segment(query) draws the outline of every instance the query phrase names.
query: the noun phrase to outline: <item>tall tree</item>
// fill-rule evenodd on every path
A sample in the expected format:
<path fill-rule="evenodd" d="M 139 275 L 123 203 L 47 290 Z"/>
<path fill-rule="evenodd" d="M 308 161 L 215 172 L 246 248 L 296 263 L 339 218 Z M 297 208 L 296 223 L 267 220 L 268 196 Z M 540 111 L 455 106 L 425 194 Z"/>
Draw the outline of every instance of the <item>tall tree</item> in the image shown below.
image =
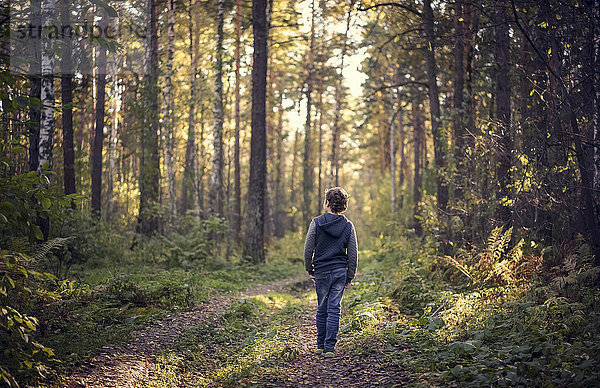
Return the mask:
<path fill-rule="evenodd" d="M 348 35 L 351 23 L 351 18 L 354 6 L 355 0 L 351 0 L 346 20 L 346 25 L 343 37 L 342 48 L 340 58 L 340 63 L 338 76 L 335 87 L 335 97 L 334 120 L 332 132 L 332 143 L 330 163 L 329 186 L 333 185 L 338 186 L 339 184 L 338 176 L 339 164 L 339 157 L 338 152 L 340 132 L 340 116 L 344 97 L 342 85 L 344 64 L 345 57 L 347 50 L 347 46 Z"/>
<path fill-rule="evenodd" d="M 304 222 L 307 227 L 310 222 L 312 211 L 311 206 L 313 194 L 314 176 L 314 171 L 312 159 L 311 113 L 312 109 L 313 75 L 314 77 L 314 58 L 315 36 L 315 0 L 311 0 L 311 24 L 310 43 L 308 49 L 308 65 L 306 84 L 306 111 L 305 134 L 305 146 L 303 160 L 303 197 L 302 214 Z"/>
<path fill-rule="evenodd" d="M 454 193 L 455 197 L 462 197 L 462 178 L 460 178 L 463 172 L 462 166 L 464 159 L 464 117 L 465 111 L 463 106 L 464 96 L 464 53 L 465 49 L 464 40 L 464 30 L 463 26 L 464 22 L 463 7 L 464 0 L 456 0 L 454 4 L 454 81 L 453 104 L 453 127 L 454 149 L 454 157 L 457 167 L 459 179 L 455 184 L 456 186 Z"/>
<path fill-rule="evenodd" d="M 510 91 L 510 80 L 509 76 L 510 62 L 510 42 L 508 30 L 507 9 L 506 1 L 502 0 L 497 0 L 495 4 L 495 35 L 496 39 L 495 54 L 495 60 L 497 64 L 497 73 L 496 96 L 497 100 L 496 111 L 498 123 L 498 158 L 497 177 L 500 187 L 499 193 L 501 201 L 498 211 L 499 222 L 503 225 L 507 225 L 511 224 L 511 216 L 510 207 L 508 206 L 510 178 L 512 142 L 510 126 L 511 116 Z"/>
<path fill-rule="evenodd" d="M 107 65 L 107 53 L 106 46 L 101 45 L 98 49 L 97 68 L 96 106 L 94 138 L 92 150 L 92 198 L 91 202 L 92 208 L 92 212 L 98 220 L 101 216 L 102 196 L 102 154 L 104 138 L 105 104 L 106 75 Z M 100 26 L 104 32 L 108 26 L 108 16 L 103 8 L 102 10 L 102 17 L 100 22 Z"/>
<path fill-rule="evenodd" d="M 190 94 L 187 143 L 186 144 L 184 174 L 182 196 L 182 207 L 184 212 L 188 209 L 193 209 L 196 216 L 200 216 L 199 184 L 198 167 L 198 158 L 196 140 L 196 113 L 198 81 L 197 76 L 198 68 L 199 50 L 198 33 L 194 34 L 194 30 L 198 30 L 199 22 L 194 23 L 193 16 L 193 0 L 190 0 L 188 8 L 189 25 L 188 23 L 189 35 L 190 78 Z M 196 39 L 193 38 L 196 34 Z M 191 205 L 189 202 L 191 198 Z"/>
<path fill-rule="evenodd" d="M 431 123 L 433 137 L 435 166 L 437 170 L 436 182 L 437 184 L 437 205 L 441 216 L 445 212 L 448 200 L 448 191 L 446 179 L 444 177 L 444 170 L 446 166 L 446 139 L 442 132 L 439 96 L 439 89 L 437 83 L 437 67 L 434 53 L 435 49 L 434 18 L 430 0 L 424 0 L 422 16 L 425 35 L 426 39 L 425 54 L 429 100 Z"/>
<path fill-rule="evenodd" d="M 236 0 L 236 29 L 235 52 L 235 123 L 234 146 L 234 180 L 235 202 L 234 207 L 235 235 L 236 241 L 239 241 L 241 229 L 241 182 L 240 149 L 240 60 L 241 32 L 242 21 L 241 6 L 241 0 Z"/>
<path fill-rule="evenodd" d="M 392 113 L 390 118 L 389 133 L 389 142 L 390 164 L 390 199 L 391 197 L 390 207 L 391 213 L 394 214 L 396 210 L 396 148 L 395 150 L 396 142 L 396 117 L 400 111 L 401 108 L 400 103 L 397 111 L 394 108 L 396 101 L 393 89 L 390 89 L 390 109 Z"/>
<path fill-rule="evenodd" d="M 175 24 L 176 0 L 166 0 L 168 12 L 167 17 L 167 58 L 165 76 L 164 101 L 164 112 L 163 116 L 165 144 L 165 167 L 169 205 L 170 215 L 173 220 L 176 218 L 177 212 L 175 186 L 174 151 L 175 144 L 174 133 L 174 129 L 175 121 L 173 117 L 174 112 L 172 79 L 174 59 L 175 43 Z"/>
<path fill-rule="evenodd" d="M 417 87 L 413 85 L 413 94 L 411 104 L 412 108 L 413 138 L 413 161 L 414 165 L 413 184 L 413 200 L 414 204 L 413 213 L 413 219 L 416 236 L 422 236 L 423 232 L 421 221 L 420 203 L 421 201 L 421 155 L 422 143 L 424 140 L 424 136 L 423 119 L 421 111 L 421 99 L 419 91 Z"/>
<path fill-rule="evenodd" d="M 41 98 L 41 44 L 41 40 L 37 33 L 35 26 L 40 26 L 40 34 L 41 32 L 42 19 L 41 12 L 41 0 L 31 0 L 31 9 L 30 24 L 35 27 L 32 31 L 35 38 L 29 46 L 31 60 L 29 68 L 30 78 L 30 87 L 29 96 L 32 100 Z M 28 132 L 29 134 L 29 171 L 38 171 L 39 157 L 40 107 L 35 104 L 31 104 L 29 110 Z"/>
<path fill-rule="evenodd" d="M 210 192 L 210 202 L 211 214 L 223 216 L 223 192 L 224 184 L 223 169 L 224 165 L 223 144 L 223 124 L 224 120 L 223 97 L 223 38 L 224 14 L 225 0 L 219 0 L 217 11 L 217 31 L 215 53 L 215 73 L 213 109 L 213 159 Z"/>
<path fill-rule="evenodd" d="M 251 147 L 248 201 L 246 209 L 246 231 L 243 256 L 251 258 L 254 263 L 261 263 L 265 261 L 264 250 L 264 209 L 267 173 L 266 168 L 266 88 L 268 47 L 267 0 L 253 0 L 252 15 L 254 46 L 252 74 Z"/>
<path fill-rule="evenodd" d="M 147 36 L 146 49 L 146 71 L 144 96 L 145 104 L 148 108 L 144 113 L 144 123 L 141 134 L 140 186 L 140 208 L 139 212 L 140 230 L 143 234 L 150 235 L 158 230 L 159 220 L 155 210 L 159 200 L 159 179 L 160 173 L 158 136 L 158 20 L 156 0 L 147 0 L 147 11 L 149 22 L 150 32 Z"/>
<path fill-rule="evenodd" d="M 71 2 L 68 0 L 61 0 L 60 14 L 62 26 L 69 26 L 66 30 L 62 28 L 63 50 L 61 61 L 61 82 L 62 104 L 62 121 L 63 143 L 64 171 L 64 190 L 66 194 L 72 194 L 76 192 L 75 173 L 75 160 L 73 138 L 73 92 L 72 46 L 71 39 L 72 39 L 71 20 L 70 15 L 71 11 L 70 6 Z"/>
<path fill-rule="evenodd" d="M 39 150 L 38 170 L 42 171 L 42 166 L 47 165 L 51 170 L 53 166 L 53 141 L 55 126 L 54 106 L 55 102 L 54 79 L 54 47 L 50 33 L 55 13 L 55 8 L 56 4 L 55 0 L 49 0 L 42 3 L 42 24 L 44 31 L 41 38 L 42 49 L 41 64 L 41 89 L 40 98 L 41 102 L 40 117 Z"/>

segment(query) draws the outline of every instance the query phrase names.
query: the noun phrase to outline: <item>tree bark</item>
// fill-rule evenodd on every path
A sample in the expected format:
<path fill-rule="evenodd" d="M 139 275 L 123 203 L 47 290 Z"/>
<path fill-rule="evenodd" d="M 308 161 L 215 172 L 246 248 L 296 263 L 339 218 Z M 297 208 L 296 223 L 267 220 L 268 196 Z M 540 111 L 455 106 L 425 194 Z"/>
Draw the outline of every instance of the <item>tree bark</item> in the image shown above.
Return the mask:
<path fill-rule="evenodd" d="M 32 31 L 36 34 L 30 47 L 30 54 L 31 60 L 29 68 L 30 78 L 30 86 L 29 97 L 32 99 L 41 99 L 41 47 L 40 31 Z M 34 171 L 38 170 L 39 164 L 39 146 L 40 124 L 40 107 L 31 103 L 29 110 L 29 121 L 27 125 L 29 136 L 29 170 Z M 41 0 L 31 0 L 31 11 L 30 22 L 32 26 L 41 26 L 42 21 L 41 14 Z"/>
<path fill-rule="evenodd" d="M 240 68 L 240 47 L 242 19 L 241 8 L 241 0 L 236 0 L 236 30 L 235 53 L 235 127 L 234 150 L 234 180 L 235 202 L 234 206 L 235 236 L 236 241 L 240 240 L 242 218 L 241 201 L 241 177 L 240 154 Z"/>
<path fill-rule="evenodd" d="M 600 140 L 600 77 L 597 73 L 600 68 L 600 0 L 595 0 L 593 8 L 593 16 L 596 23 L 594 30 L 593 43 L 593 68 L 597 70 L 593 73 L 594 85 L 593 126 L 593 185 L 596 224 L 598 229 L 600 229 Z M 596 265 L 600 265 L 600 247 L 596 247 Z"/>
<path fill-rule="evenodd" d="M 214 97 L 213 108 L 213 160 L 210 191 L 210 211 L 212 215 L 223 216 L 223 192 L 224 184 L 223 169 L 224 165 L 223 148 L 223 124 L 224 120 L 223 99 L 223 83 L 222 79 L 223 73 L 223 41 L 224 9 L 225 4 L 224 0 L 218 0 L 217 33 L 215 69 Z"/>
<path fill-rule="evenodd" d="M 417 87 L 413 87 L 412 106 L 413 140 L 413 155 L 414 163 L 413 186 L 413 200 L 414 204 L 413 213 L 413 219 L 415 232 L 418 237 L 423 236 L 423 231 L 421 223 L 420 205 L 421 197 L 421 153 L 423 138 L 423 120 L 420 106 L 421 100 Z"/>
<path fill-rule="evenodd" d="M 323 72 L 321 71 L 319 72 L 318 101 L 319 110 L 318 131 L 318 191 L 318 196 L 315 214 L 319 214 L 321 210 L 323 202 L 322 167 L 323 162 L 322 158 L 323 154 L 323 115 L 325 110 L 323 104 Z M 319 66 L 323 67 L 322 62 Z"/>
<path fill-rule="evenodd" d="M 165 142 L 165 167 L 170 215 L 173 221 L 176 219 L 177 213 L 175 184 L 174 155 L 174 128 L 175 122 L 173 116 L 173 106 L 172 77 L 173 71 L 175 43 L 175 35 L 174 28 L 175 24 L 176 0 L 166 0 L 168 12 L 167 19 L 167 56 L 165 76 L 163 125 Z"/>
<path fill-rule="evenodd" d="M 404 114 L 402 104 L 402 97 L 401 93 L 398 93 L 398 113 L 397 117 L 398 123 L 398 150 L 400 161 L 400 165 L 398 183 L 398 187 L 401 189 L 404 184 L 406 173 L 407 165 L 405 149 L 405 139 L 406 137 L 404 125 Z M 401 195 L 398 202 L 398 207 L 402 209 L 404 200 L 403 202 L 404 195 L 402 190 Z"/>
<path fill-rule="evenodd" d="M 390 99 L 391 115 L 389 129 L 389 142 L 390 164 L 390 204 L 391 214 L 394 215 L 396 210 L 396 148 L 395 150 L 396 142 L 396 117 L 400 110 L 400 105 L 396 111 L 394 107 L 396 100 L 394 94 L 393 89 L 390 89 Z"/>
<path fill-rule="evenodd" d="M 347 44 L 348 34 L 350 26 L 352 13 L 355 1 L 351 0 L 346 21 L 346 26 L 344 34 L 340 60 L 339 74 L 336 80 L 334 118 L 332 133 L 332 147 L 330 163 L 329 187 L 335 186 L 339 186 L 339 179 L 338 175 L 339 165 L 339 160 L 338 152 L 340 132 L 340 117 L 344 98 L 342 86 L 344 62 L 347 49 Z"/>
<path fill-rule="evenodd" d="M 275 151 L 273 167 L 275 176 L 274 181 L 274 217 L 275 237 L 283 237 L 284 233 L 287 228 L 283 221 L 285 216 L 283 209 L 283 204 L 285 201 L 285 196 L 283 188 L 282 179 L 284 175 L 284 167 L 283 142 L 284 138 L 283 133 L 283 93 L 280 89 L 278 101 L 278 121 L 275 136 Z"/>
<path fill-rule="evenodd" d="M 464 34 L 463 23 L 464 25 L 463 4 L 464 0 L 455 0 L 454 7 L 454 83 L 453 106 L 453 126 L 454 148 L 454 158 L 458 173 L 454 193 L 455 198 L 462 198 L 463 194 L 463 181 L 462 177 L 465 172 L 463 167 L 464 157 L 464 139 L 465 135 L 464 124 L 464 115 L 465 111 L 463 106 L 464 96 Z"/>
<path fill-rule="evenodd" d="M 141 135 L 142 151 L 140 163 L 140 209 L 139 213 L 141 232 L 146 235 L 150 235 L 158 230 L 159 220 L 156 210 L 159 203 L 159 186 L 160 168 L 158 138 L 158 20 L 156 0 L 148 0 L 148 8 L 150 32 L 148 35 L 146 59 L 146 83 L 144 92 L 145 102 L 148 109 L 145 113 L 145 120 Z"/>
<path fill-rule="evenodd" d="M 252 77 L 251 142 L 250 170 L 246 225 L 246 232 L 243 257 L 249 257 L 255 263 L 264 263 L 265 259 L 264 252 L 264 206 L 266 186 L 266 85 L 268 48 L 267 0 L 253 0 L 252 15 L 254 45 Z"/>
<path fill-rule="evenodd" d="M 108 142 L 108 158 L 107 191 L 107 200 L 106 219 L 109 220 L 113 217 L 115 210 L 115 194 L 114 185 L 117 163 L 117 147 L 119 127 L 119 114 L 121 109 L 122 103 L 123 85 L 120 81 L 117 75 L 117 64 L 113 64 L 111 70 L 114 88 L 113 106 L 112 119 Z"/>
<path fill-rule="evenodd" d="M 72 104 L 73 100 L 72 85 L 73 72 L 72 67 L 72 46 L 71 41 L 72 37 L 69 32 L 69 36 L 62 36 L 64 44 L 64 50 L 62 54 L 61 67 L 62 117 L 63 145 L 64 169 L 64 190 L 65 194 L 72 194 L 76 192 L 75 173 L 74 162 L 75 164 L 73 137 L 73 113 Z M 61 25 L 70 27 L 71 23 L 70 16 L 70 0 L 61 0 Z M 71 204 L 74 208 L 74 203 Z"/>
<path fill-rule="evenodd" d="M 437 67 L 434 54 L 435 46 L 434 23 L 433 11 L 431 7 L 431 0 L 424 0 L 423 15 L 423 25 L 427 42 L 425 53 L 427 75 L 429 95 L 429 99 L 431 122 L 434 147 L 434 156 L 437 173 L 436 184 L 437 182 L 437 203 L 441 217 L 445 212 L 447 207 L 448 197 L 448 191 L 446 179 L 444 177 L 444 171 L 446 167 L 446 154 L 447 144 L 441 128 L 441 118 L 439 98 L 439 89 L 437 83 Z"/>
<path fill-rule="evenodd" d="M 305 138 L 303 162 L 303 204 L 302 209 L 303 223 L 307 229 L 311 219 L 312 212 L 311 205 L 311 200 L 313 195 L 314 173 L 312 157 L 311 115 L 312 105 L 314 62 L 315 25 L 315 7 L 314 0 L 311 1 L 311 30 L 310 43 L 308 51 L 308 71 L 306 83 L 306 96 L 307 102 L 306 109 Z"/>
<path fill-rule="evenodd" d="M 41 91 L 40 98 L 41 102 L 40 117 L 39 151 L 38 170 L 41 171 L 45 164 L 49 169 L 53 169 L 53 139 L 55 127 L 54 106 L 55 101 L 54 80 L 54 46 L 52 42 L 52 38 L 48 35 L 43 34 L 41 41 L 42 48 L 41 69 Z M 49 0 L 43 3 L 42 10 L 42 21 L 44 29 L 49 28 L 52 24 L 55 12 L 55 0 Z"/>
<path fill-rule="evenodd" d="M 92 208 L 92 214 L 99 220 L 101 216 L 102 199 L 102 154 L 104 137 L 105 105 L 106 72 L 107 62 L 107 52 L 105 46 L 100 45 L 98 49 L 97 70 L 96 107 L 94 139 L 92 153 L 92 182 L 91 187 L 92 193 L 92 198 L 91 202 Z M 100 24 L 101 28 L 106 28 L 108 25 L 108 17 L 103 9 L 103 15 Z"/>
<path fill-rule="evenodd" d="M 511 175 L 510 171 L 512 163 L 511 154 L 512 150 L 511 125 L 510 84 L 509 72 L 510 66 L 510 42 L 508 32 L 507 5 L 505 0 L 497 0 L 495 4 L 495 35 L 496 39 L 495 54 L 495 60 L 497 64 L 497 85 L 496 94 L 497 100 L 496 113 L 498 124 L 497 168 L 496 173 L 500 188 L 499 192 L 500 202 L 497 214 L 498 219 L 501 225 L 509 227 L 512 223 L 511 209 L 508 204 L 511 195 L 509 187 L 511 179 Z"/>
<path fill-rule="evenodd" d="M 183 184 L 182 197 L 182 208 L 184 212 L 189 209 L 193 209 L 195 217 L 199 219 L 200 211 L 198 171 L 198 160 L 196 140 L 196 97 L 198 86 L 197 76 L 198 66 L 199 49 L 198 39 L 194 39 L 194 28 L 198 28 L 198 23 L 194 23 L 192 15 L 193 4 L 193 0 L 190 0 L 188 9 L 189 23 L 189 35 L 190 43 L 189 48 L 190 64 L 190 96 L 189 107 L 188 136 L 186 146 L 185 163 Z M 190 196 L 192 201 L 191 206 L 189 202 Z"/>

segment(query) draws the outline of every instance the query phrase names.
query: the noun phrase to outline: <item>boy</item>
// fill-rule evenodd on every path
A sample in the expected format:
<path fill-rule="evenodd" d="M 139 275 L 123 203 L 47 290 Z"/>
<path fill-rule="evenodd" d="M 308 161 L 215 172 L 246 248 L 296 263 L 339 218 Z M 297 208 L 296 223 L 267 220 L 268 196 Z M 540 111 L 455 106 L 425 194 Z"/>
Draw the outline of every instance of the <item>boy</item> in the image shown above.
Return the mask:
<path fill-rule="evenodd" d="M 324 213 L 311 221 L 305 242 L 304 253 L 305 267 L 316 288 L 318 304 L 316 316 L 317 336 L 317 353 L 322 354 L 326 357 L 333 357 L 339 326 L 341 307 L 341 301 L 344 290 L 349 287 L 357 269 L 358 253 L 357 240 L 354 225 L 342 214 L 347 208 L 349 194 L 341 187 L 327 189 L 323 206 Z"/>

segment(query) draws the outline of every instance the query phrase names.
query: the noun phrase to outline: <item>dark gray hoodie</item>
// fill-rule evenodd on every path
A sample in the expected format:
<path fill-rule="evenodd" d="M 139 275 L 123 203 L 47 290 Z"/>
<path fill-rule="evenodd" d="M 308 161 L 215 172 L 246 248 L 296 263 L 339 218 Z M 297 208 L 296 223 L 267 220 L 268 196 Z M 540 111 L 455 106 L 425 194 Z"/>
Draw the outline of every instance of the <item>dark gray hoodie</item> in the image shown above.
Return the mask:
<path fill-rule="evenodd" d="M 353 224 L 344 216 L 340 214 L 325 213 L 320 216 L 313 219 L 309 228 L 305 245 L 304 255 L 306 270 L 311 274 L 339 268 L 347 268 L 347 281 L 349 283 L 354 278 L 357 265 L 358 255 L 358 250 L 355 230 Z"/>

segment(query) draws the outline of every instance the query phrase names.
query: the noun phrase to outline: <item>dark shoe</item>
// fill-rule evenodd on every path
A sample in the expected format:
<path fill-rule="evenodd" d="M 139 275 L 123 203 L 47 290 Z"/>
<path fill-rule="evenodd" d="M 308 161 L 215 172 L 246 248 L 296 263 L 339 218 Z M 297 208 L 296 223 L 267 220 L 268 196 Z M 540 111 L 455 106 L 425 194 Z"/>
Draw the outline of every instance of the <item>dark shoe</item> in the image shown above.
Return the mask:
<path fill-rule="evenodd" d="M 320 348 L 317 348 L 315 353 L 319 355 L 323 354 L 324 353 L 324 349 Z"/>
<path fill-rule="evenodd" d="M 330 351 L 326 352 L 324 354 L 325 359 L 326 358 L 333 358 L 334 356 L 334 352 Z"/>

